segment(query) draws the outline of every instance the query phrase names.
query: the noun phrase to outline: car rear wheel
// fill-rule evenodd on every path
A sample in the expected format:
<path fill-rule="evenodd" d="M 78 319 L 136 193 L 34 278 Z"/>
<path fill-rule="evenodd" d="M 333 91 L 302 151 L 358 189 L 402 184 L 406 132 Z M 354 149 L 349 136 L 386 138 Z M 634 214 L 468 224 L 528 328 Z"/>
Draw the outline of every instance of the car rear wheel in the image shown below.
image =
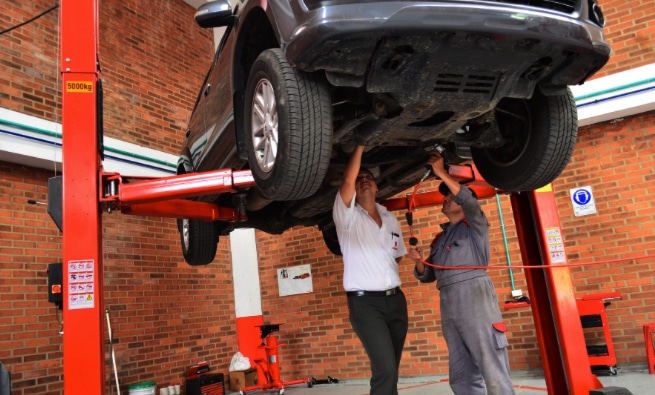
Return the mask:
<path fill-rule="evenodd" d="M 184 259 L 191 266 L 206 265 L 212 262 L 216 255 L 218 239 L 218 231 L 214 223 L 197 220 L 185 219 L 179 219 L 178 226 Z"/>
<path fill-rule="evenodd" d="M 327 171 L 330 157 L 332 128 L 331 110 L 329 93 L 326 82 L 316 74 L 312 74 L 293 69 L 286 60 L 280 49 L 269 49 L 260 54 L 251 69 L 246 90 L 245 103 L 245 134 L 248 150 L 248 157 L 251 170 L 258 187 L 266 198 L 273 200 L 295 200 L 310 196 L 317 191 L 323 180 Z"/>
<path fill-rule="evenodd" d="M 565 94 L 550 96 L 545 96 L 537 88 L 531 99 L 503 99 L 496 108 L 495 115 L 499 130 L 506 143 L 502 147 L 487 149 L 472 148 L 471 152 L 474 162 L 480 173 L 489 184 L 499 189 L 507 191 L 528 191 L 537 189 L 553 181 L 565 168 L 572 154 L 577 137 L 577 112 L 573 96 L 569 88 Z"/>

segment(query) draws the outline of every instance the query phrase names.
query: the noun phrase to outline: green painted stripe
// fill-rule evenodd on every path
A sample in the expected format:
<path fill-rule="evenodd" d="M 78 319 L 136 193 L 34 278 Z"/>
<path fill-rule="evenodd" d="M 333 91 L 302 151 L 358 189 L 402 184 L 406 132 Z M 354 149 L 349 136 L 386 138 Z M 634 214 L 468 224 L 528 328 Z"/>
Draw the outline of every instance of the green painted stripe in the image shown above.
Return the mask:
<path fill-rule="evenodd" d="M 591 93 L 575 97 L 574 98 L 576 101 L 598 96 L 629 88 L 636 86 L 645 84 L 650 83 L 655 81 L 655 78 L 649 78 L 647 79 L 638 81 L 626 84 L 616 87 L 610 88 L 596 92 Z"/>
<path fill-rule="evenodd" d="M 175 169 L 177 165 L 167 161 L 154 158 L 111 147 L 105 146 L 105 150 L 114 153 L 141 160 L 166 166 Z M 62 133 L 38 128 L 5 120 L 0 119 L 0 124 L 2 124 L 39 134 L 62 139 Z"/>

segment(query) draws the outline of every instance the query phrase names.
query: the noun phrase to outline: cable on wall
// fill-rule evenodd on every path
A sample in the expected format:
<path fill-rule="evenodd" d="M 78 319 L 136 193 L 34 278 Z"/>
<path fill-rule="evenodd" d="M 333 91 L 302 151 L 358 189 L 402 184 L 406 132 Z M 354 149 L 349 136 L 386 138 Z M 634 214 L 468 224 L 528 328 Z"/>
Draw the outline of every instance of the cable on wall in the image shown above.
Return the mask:
<path fill-rule="evenodd" d="M 34 21 L 39 18 L 56 9 L 60 6 L 57 4 L 37 15 L 30 19 L 24 22 L 4 30 L 0 31 L 0 35 L 4 34 L 23 26 Z"/>

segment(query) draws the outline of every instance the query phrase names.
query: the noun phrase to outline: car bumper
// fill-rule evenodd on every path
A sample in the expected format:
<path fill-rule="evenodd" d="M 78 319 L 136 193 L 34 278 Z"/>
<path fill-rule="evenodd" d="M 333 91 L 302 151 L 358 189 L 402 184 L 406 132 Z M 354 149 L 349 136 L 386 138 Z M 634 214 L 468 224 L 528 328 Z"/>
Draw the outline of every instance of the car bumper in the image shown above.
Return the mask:
<path fill-rule="evenodd" d="M 413 3 L 395 1 L 336 5 L 307 10 L 296 16 L 296 29 L 284 39 L 283 47 L 290 62 L 300 69 L 308 71 L 322 70 L 347 75 L 362 76 L 368 73 L 371 64 L 388 62 L 384 57 L 394 55 L 383 52 L 386 44 L 412 52 L 413 58 L 428 57 L 430 67 L 446 72 L 458 69 L 465 65 L 494 71 L 524 73 L 536 65 L 544 69 L 537 78 L 542 82 L 556 86 L 580 84 L 608 61 L 611 49 L 604 40 L 602 28 L 590 22 L 583 21 L 578 17 L 587 13 L 585 1 L 581 9 L 570 15 L 530 7 L 484 2 L 433 2 Z M 388 78 L 383 72 L 378 78 Z M 429 55 L 439 53 L 437 57 Z"/>

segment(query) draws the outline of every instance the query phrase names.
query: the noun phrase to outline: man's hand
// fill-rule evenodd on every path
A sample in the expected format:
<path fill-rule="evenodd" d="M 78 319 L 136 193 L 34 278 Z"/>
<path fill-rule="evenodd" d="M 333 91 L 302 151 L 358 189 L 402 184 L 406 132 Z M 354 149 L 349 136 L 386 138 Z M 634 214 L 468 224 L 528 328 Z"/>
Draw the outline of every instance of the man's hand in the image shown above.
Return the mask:
<path fill-rule="evenodd" d="M 408 255 L 410 258 L 416 262 L 422 260 L 422 254 L 420 249 L 416 246 L 410 246 L 408 251 Z"/>
<path fill-rule="evenodd" d="M 415 263 L 416 269 L 419 275 L 423 275 L 425 268 L 425 266 L 422 261 L 423 260 L 421 250 L 416 246 L 411 246 L 411 244 L 408 250 L 408 255 Z"/>
<path fill-rule="evenodd" d="M 427 165 L 431 166 L 434 174 L 443 180 L 443 174 L 447 174 L 444 164 L 444 158 L 437 152 L 433 152 L 430 156 L 427 162 Z"/>
<path fill-rule="evenodd" d="M 457 195 L 461 189 L 459 182 L 452 177 L 448 172 L 445 166 L 445 162 L 443 157 L 439 153 L 435 152 L 430 155 L 430 156 L 427 162 L 428 165 L 430 165 L 435 176 L 442 180 L 447 186 L 453 195 Z"/>

